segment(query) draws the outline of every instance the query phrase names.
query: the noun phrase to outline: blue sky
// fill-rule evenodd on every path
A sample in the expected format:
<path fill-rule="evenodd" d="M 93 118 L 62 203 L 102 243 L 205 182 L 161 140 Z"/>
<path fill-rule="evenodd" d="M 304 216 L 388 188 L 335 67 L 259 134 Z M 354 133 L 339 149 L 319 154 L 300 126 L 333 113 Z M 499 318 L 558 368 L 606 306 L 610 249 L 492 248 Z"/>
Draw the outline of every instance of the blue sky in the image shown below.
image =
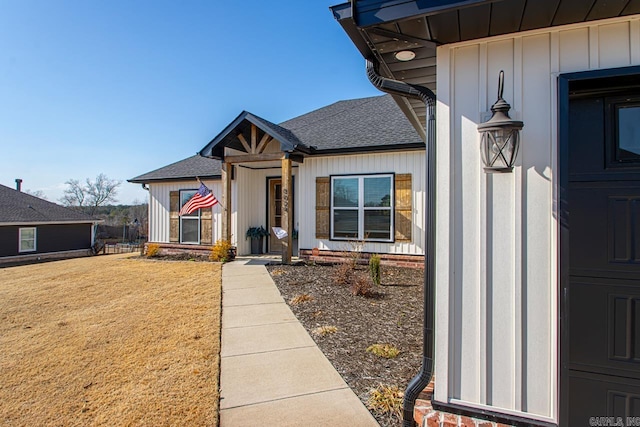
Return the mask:
<path fill-rule="evenodd" d="M 365 79 L 364 61 L 328 9 L 342 0 L 218 1 L 98 0 L 0 0 L 0 184 L 15 187 L 15 178 L 23 178 L 23 189 L 43 192 L 50 201 L 58 202 L 67 180 L 93 178 L 100 173 L 123 181 L 117 198 L 122 204 L 146 200 L 146 191 L 125 180 L 195 154 L 244 109 L 277 123 L 343 99 L 351 99 L 381 94 Z"/>

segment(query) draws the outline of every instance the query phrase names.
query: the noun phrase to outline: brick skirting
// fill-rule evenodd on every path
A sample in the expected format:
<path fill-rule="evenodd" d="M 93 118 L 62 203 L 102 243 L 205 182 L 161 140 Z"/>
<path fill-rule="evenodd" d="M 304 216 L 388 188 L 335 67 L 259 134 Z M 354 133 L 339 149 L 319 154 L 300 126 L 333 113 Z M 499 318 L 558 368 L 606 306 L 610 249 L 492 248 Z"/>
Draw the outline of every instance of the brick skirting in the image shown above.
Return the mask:
<path fill-rule="evenodd" d="M 25 264 L 47 260 L 57 260 L 87 256 L 89 248 L 83 249 L 66 251 L 45 253 L 40 253 L 17 255 L 16 256 L 0 257 L 0 265 L 6 266 L 11 265 Z"/>
<path fill-rule="evenodd" d="M 211 254 L 212 245 L 179 244 L 171 243 L 147 242 L 144 246 L 144 254 L 148 253 L 147 252 L 148 244 L 154 244 L 160 246 L 160 255 L 177 255 L 186 253 L 196 255 L 203 255 L 207 256 Z"/>
<path fill-rule="evenodd" d="M 509 425 L 481 419 L 472 418 L 468 416 L 461 415 L 435 410 L 432 406 L 431 400 L 433 396 L 434 384 L 435 379 L 433 377 L 430 383 L 419 395 L 414 407 L 414 420 L 419 427 L 512 427 Z"/>
<path fill-rule="evenodd" d="M 305 261 L 310 262 L 334 264 L 352 260 L 349 252 L 341 251 L 335 251 L 311 249 L 299 249 L 299 257 Z M 424 256 L 420 255 L 388 254 L 377 254 L 381 257 L 381 264 L 401 267 L 420 268 L 424 268 Z M 373 254 L 362 252 L 360 262 L 364 264 L 368 263 L 369 259 Z"/>

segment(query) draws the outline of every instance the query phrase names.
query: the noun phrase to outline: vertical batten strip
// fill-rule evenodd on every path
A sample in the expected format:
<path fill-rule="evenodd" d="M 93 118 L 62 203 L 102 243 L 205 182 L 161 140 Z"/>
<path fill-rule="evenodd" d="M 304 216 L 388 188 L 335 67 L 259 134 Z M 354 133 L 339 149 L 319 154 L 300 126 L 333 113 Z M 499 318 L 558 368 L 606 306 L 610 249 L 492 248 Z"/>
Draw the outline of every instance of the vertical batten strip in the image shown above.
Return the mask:
<path fill-rule="evenodd" d="M 454 110 L 449 107 L 453 96 L 453 80 L 454 56 L 449 46 L 438 47 L 437 68 L 442 71 L 437 81 L 437 134 L 436 139 L 438 159 L 438 164 L 436 181 L 438 198 L 437 199 L 436 219 L 437 223 L 436 250 L 442 256 L 436 257 L 436 284 L 448 284 L 442 292 L 436 291 L 436 304 L 437 310 L 435 333 L 437 355 L 435 359 L 435 376 L 443 379 L 435 386 L 434 395 L 436 400 L 444 402 L 456 393 L 455 377 L 453 371 L 455 350 L 453 337 L 454 323 L 453 291 L 456 280 L 452 257 L 455 252 L 455 229 L 451 226 L 454 208 L 452 194 L 455 178 L 453 166 L 453 135 L 455 131 L 452 126 Z"/>
<path fill-rule="evenodd" d="M 488 400 L 490 351 L 487 347 L 487 330 L 489 326 L 487 312 L 489 305 L 487 290 L 488 282 L 488 259 L 487 255 L 488 245 L 487 237 L 489 227 L 487 211 L 488 184 L 487 175 L 483 172 L 481 162 L 478 171 L 480 186 L 480 215 L 478 215 L 478 227 L 480 231 L 480 240 L 483 246 L 480 252 L 480 286 L 478 334 L 480 338 L 479 347 L 479 360 L 486 361 L 479 368 L 479 384 L 486 387 L 480 387 L 479 395 L 481 404 L 487 404 Z M 488 82 L 488 72 L 487 43 L 480 43 L 480 50 L 479 81 L 478 90 L 479 94 L 478 111 L 483 112 L 489 111 L 490 102 L 487 91 Z M 485 121 L 482 115 L 478 119 L 478 123 Z"/>
<path fill-rule="evenodd" d="M 640 64 L 640 19 L 634 19 L 629 22 L 630 28 L 630 53 L 631 65 Z"/>
<path fill-rule="evenodd" d="M 523 239 L 524 225 L 522 219 L 524 194 L 526 190 L 524 185 L 523 176 L 526 172 L 526 160 L 522 151 L 517 162 L 517 166 L 514 170 L 514 207 L 513 211 L 514 219 L 514 268 L 513 275 L 514 290 L 512 303 L 514 308 L 513 335 L 513 409 L 522 410 L 523 406 L 522 373 L 522 334 L 523 326 L 522 309 L 523 305 L 522 294 L 522 288 L 524 271 L 523 264 Z M 522 37 L 516 37 L 513 45 L 514 87 L 514 94 L 513 103 L 515 110 L 519 112 L 519 120 L 524 120 L 523 114 L 524 96 L 523 89 L 525 80 L 527 82 L 526 70 L 523 64 Z"/>
<path fill-rule="evenodd" d="M 596 24 L 589 27 L 589 69 L 598 69 L 600 64 L 599 63 L 599 40 L 598 36 L 599 28 Z"/>
<path fill-rule="evenodd" d="M 558 337 L 556 325 L 559 325 L 558 306 L 559 278 L 557 274 L 559 266 L 558 261 L 559 257 L 558 250 L 559 240 L 558 235 L 559 219 L 558 184 L 557 180 L 558 174 L 558 143 L 557 138 L 558 120 L 557 102 L 558 98 L 557 87 L 558 76 L 560 72 L 562 56 L 560 34 L 556 32 L 551 34 L 550 74 L 549 81 L 551 105 L 549 112 L 549 142 L 549 153 L 551 173 L 551 209 L 549 223 L 550 259 L 549 257 L 550 270 L 549 274 L 550 286 L 551 325 L 550 332 L 550 352 L 553 361 L 559 361 Z M 548 379 L 550 386 L 549 400 L 550 416 L 558 420 L 558 379 L 558 363 L 552 363 Z"/>

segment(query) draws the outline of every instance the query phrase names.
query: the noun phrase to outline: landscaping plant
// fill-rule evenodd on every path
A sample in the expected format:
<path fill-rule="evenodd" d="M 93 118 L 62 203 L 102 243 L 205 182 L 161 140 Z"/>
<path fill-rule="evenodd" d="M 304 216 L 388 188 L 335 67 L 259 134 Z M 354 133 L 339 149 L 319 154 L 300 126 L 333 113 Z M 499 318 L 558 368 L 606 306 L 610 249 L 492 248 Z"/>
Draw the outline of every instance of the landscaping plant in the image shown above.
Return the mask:
<path fill-rule="evenodd" d="M 367 404 L 368 408 L 374 411 L 384 414 L 394 415 L 399 418 L 401 417 L 403 394 L 399 387 L 380 384 L 377 388 L 371 389 L 369 398 Z"/>
<path fill-rule="evenodd" d="M 147 251 L 146 256 L 149 257 L 156 257 L 160 255 L 160 245 L 155 243 L 151 243 L 147 245 Z"/>
<path fill-rule="evenodd" d="M 354 274 L 354 267 L 349 263 L 341 263 L 334 266 L 333 271 L 333 279 L 336 284 L 349 286 L 352 283 Z"/>
<path fill-rule="evenodd" d="M 381 344 L 377 343 L 379 344 L 374 344 L 368 347 L 366 351 L 375 355 L 383 358 L 390 359 L 397 357 L 400 353 L 399 349 L 394 346 L 390 344 Z"/>
<path fill-rule="evenodd" d="M 312 330 L 313 335 L 325 336 L 329 334 L 331 334 L 336 333 L 338 329 L 334 326 L 327 325 L 325 326 L 321 326 L 316 328 Z"/>
<path fill-rule="evenodd" d="M 375 286 L 380 286 L 381 282 L 381 268 L 380 270 L 381 259 L 378 254 L 375 254 L 370 257 L 369 262 L 369 268 L 370 276 Z"/>
<path fill-rule="evenodd" d="M 300 294 L 291 299 L 290 302 L 291 305 L 295 305 L 306 302 L 313 301 L 314 298 L 311 295 L 307 294 Z"/>
<path fill-rule="evenodd" d="M 356 296 L 360 296 L 369 297 L 373 295 L 372 284 L 371 280 L 366 273 L 360 273 L 355 275 L 352 282 L 350 287 L 352 295 Z"/>
<path fill-rule="evenodd" d="M 229 251 L 232 246 L 229 240 L 223 239 L 218 239 L 215 243 L 211 250 L 210 259 L 217 262 L 223 262 L 223 263 L 227 261 L 229 255 Z"/>

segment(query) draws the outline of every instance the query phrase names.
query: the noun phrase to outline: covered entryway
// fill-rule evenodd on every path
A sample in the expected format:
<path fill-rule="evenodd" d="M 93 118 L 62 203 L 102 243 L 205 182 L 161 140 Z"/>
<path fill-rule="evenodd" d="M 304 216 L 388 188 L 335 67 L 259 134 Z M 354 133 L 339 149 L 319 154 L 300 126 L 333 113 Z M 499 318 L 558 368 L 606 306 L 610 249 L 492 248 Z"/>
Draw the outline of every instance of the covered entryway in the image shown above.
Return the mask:
<path fill-rule="evenodd" d="M 282 180 L 279 178 L 273 178 L 268 181 L 269 192 L 268 197 L 268 230 L 271 232 L 268 240 L 268 252 L 273 253 L 280 253 L 282 250 L 282 245 L 280 241 L 272 231 L 273 227 L 282 227 Z"/>
<path fill-rule="evenodd" d="M 293 245 L 292 240 L 294 219 L 293 215 L 293 163 L 303 163 L 304 155 L 310 153 L 312 149 L 305 146 L 289 131 L 250 113 L 244 111 L 221 133 L 198 153 L 202 156 L 220 159 L 222 163 L 222 200 L 223 212 L 221 224 L 221 236 L 232 242 L 232 236 L 244 236 L 248 227 L 264 226 L 273 234 L 270 229 L 276 224 L 287 232 L 287 236 L 276 244 L 273 237 L 268 239 L 269 252 L 282 252 L 282 261 L 287 264 L 291 260 Z M 277 169 L 278 181 L 267 180 L 267 190 L 264 189 L 264 179 Z M 268 199 L 266 208 L 257 206 L 253 201 Z"/>
<path fill-rule="evenodd" d="M 561 246 L 561 331 L 561 426 L 589 425 L 591 417 L 616 417 L 611 421 L 627 423 L 627 417 L 640 415 L 640 76 L 636 68 L 565 75 L 560 78 L 561 207 L 562 217 Z"/>

